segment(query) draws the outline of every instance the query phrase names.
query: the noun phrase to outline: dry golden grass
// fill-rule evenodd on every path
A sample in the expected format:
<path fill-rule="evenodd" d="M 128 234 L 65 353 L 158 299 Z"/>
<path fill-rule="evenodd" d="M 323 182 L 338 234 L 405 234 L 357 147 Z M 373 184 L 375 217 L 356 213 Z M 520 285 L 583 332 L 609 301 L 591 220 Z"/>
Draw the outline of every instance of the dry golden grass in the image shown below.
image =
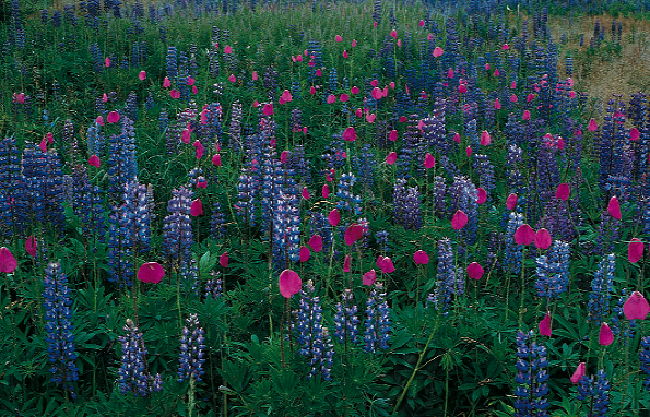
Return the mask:
<path fill-rule="evenodd" d="M 577 83 L 579 89 L 584 90 L 592 97 L 599 99 L 604 104 L 615 94 L 626 97 L 639 91 L 650 92 L 650 21 L 648 20 L 621 17 L 616 19 L 623 22 L 623 28 L 622 47 L 620 56 L 613 56 L 589 63 L 589 72 L 584 74 L 578 63 L 574 61 L 574 79 Z M 560 74 L 564 72 L 564 57 L 567 53 L 567 49 L 585 52 L 589 45 L 589 41 L 593 36 L 593 27 L 596 20 L 601 21 L 601 26 L 605 31 L 607 40 L 611 39 L 610 30 L 613 17 L 608 15 L 599 16 L 585 16 L 576 21 L 558 17 L 549 17 L 549 25 L 557 42 L 564 33 L 568 38 L 568 44 L 561 49 Z M 584 47 L 579 46 L 579 36 L 584 35 Z"/>

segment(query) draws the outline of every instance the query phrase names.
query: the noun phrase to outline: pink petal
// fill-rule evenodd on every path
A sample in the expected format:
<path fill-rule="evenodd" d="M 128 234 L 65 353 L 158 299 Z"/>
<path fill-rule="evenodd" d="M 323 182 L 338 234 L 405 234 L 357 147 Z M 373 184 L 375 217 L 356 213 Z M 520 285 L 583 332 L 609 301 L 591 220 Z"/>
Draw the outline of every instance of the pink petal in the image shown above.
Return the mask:
<path fill-rule="evenodd" d="M 598 129 L 598 125 L 594 119 L 592 119 L 594 118 L 590 119 L 588 126 L 588 130 L 592 132 L 596 131 Z"/>
<path fill-rule="evenodd" d="M 341 214 L 339 210 L 338 209 L 334 209 L 329 213 L 328 218 L 329 224 L 332 226 L 336 226 L 340 224 L 341 218 Z"/>
<path fill-rule="evenodd" d="M 36 255 L 37 247 L 37 241 L 35 237 L 34 236 L 31 236 L 27 237 L 24 243 L 24 245 L 25 251 L 33 257 L 37 256 Z"/>
<path fill-rule="evenodd" d="M 216 154 L 212 157 L 211 162 L 214 166 L 222 166 L 222 159 L 220 154 Z"/>
<path fill-rule="evenodd" d="M 308 242 L 309 247 L 314 251 L 317 252 L 321 252 L 323 247 L 323 238 L 319 235 L 315 235 L 311 236 Z"/>
<path fill-rule="evenodd" d="M 424 167 L 428 169 L 435 167 L 436 163 L 436 160 L 434 156 L 429 153 L 427 153 L 425 154 L 424 163 Z"/>
<path fill-rule="evenodd" d="M 629 133 L 629 140 L 632 141 L 638 141 L 640 138 L 640 133 L 638 129 L 636 128 L 632 128 Z"/>
<path fill-rule="evenodd" d="M 229 263 L 229 256 L 228 252 L 223 252 L 220 256 L 220 257 L 219 261 L 221 266 L 225 268 L 226 267 L 228 267 Z"/>
<path fill-rule="evenodd" d="M 576 369 L 570 378 L 570 381 L 574 384 L 578 384 L 581 378 L 585 375 L 586 371 L 586 363 L 584 362 L 580 362 Z"/>
<path fill-rule="evenodd" d="M 200 199 L 196 199 L 191 202 L 190 211 L 191 216 L 198 216 L 203 215 L 203 207 L 202 203 Z"/>
<path fill-rule="evenodd" d="M 356 137 L 356 132 L 354 127 L 349 127 L 344 130 L 342 137 L 344 141 L 347 141 L 352 142 L 356 140 L 357 136 Z"/>
<path fill-rule="evenodd" d="M 274 113 L 273 105 L 272 103 L 268 103 L 263 105 L 262 113 L 266 116 L 272 116 Z"/>
<path fill-rule="evenodd" d="M 377 277 L 376 271 L 373 269 L 363 274 L 362 281 L 363 285 L 369 286 L 373 285 L 376 281 Z"/>
<path fill-rule="evenodd" d="M 137 277 L 140 282 L 147 283 L 151 283 L 155 284 L 160 283 L 165 275 L 165 271 L 163 267 L 159 263 L 155 262 L 147 262 L 149 263 L 144 263 L 140 266 Z"/>
<path fill-rule="evenodd" d="M 379 266 L 382 273 L 387 274 L 394 272 L 395 270 L 392 260 L 388 257 L 384 257 L 386 258 L 382 258 L 382 260 Z"/>
<path fill-rule="evenodd" d="M 616 197 L 617 196 L 613 196 L 609 202 L 607 208 L 607 212 L 613 217 L 619 220 L 623 219 L 622 218 L 622 214 L 621 210 L 620 205 Z"/>
<path fill-rule="evenodd" d="M 302 246 L 299 250 L 299 262 L 307 262 L 310 258 L 310 253 L 311 255 L 309 248 Z"/>
<path fill-rule="evenodd" d="M 521 224 L 523 225 L 519 226 L 515 233 L 514 238 L 518 245 L 523 245 L 527 246 L 534 242 L 535 236 L 535 232 L 530 225 L 526 224 Z"/>
<path fill-rule="evenodd" d="M 487 198 L 487 191 L 484 189 L 479 187 L 478 189 L 477 187 L 477 204 L 483 204 L 486 202 Z"/>
<path fill-rule="evenodd" d="M 541 228 L 535 233 L 534 244 L 537 249 L 542 249 L 544 250 L 549 248 L 552 244 L 552 238 L 550 234 L 547 229 Z"/>
<path fill-rule="evenodd" d="M 101 163 L 99 157 L 96 155 L 91 155 L 93 156 L 89 157 L 87 161 L 89 165 L 99 168 L 101 165 Z"/>
<path fill-rule="evenodd" d="M 118 112 L 116 111 L 110 111 L 107 116 L 107 122 L 110 123 L 116 123 L 120 120 L 120 116 Z"/>
<path fill-rule="evenodd" d="M 546 312 L 544 319 L 539 323 L 539 331 L 541 335 L 546 336 L 552 336 L 552 324 L 550 312 Z"/>
<path fill-rule="evenodd" d="M 394 142 L 398 140 L 398 131 L 396 130 L 391 130 L 389 133 L 388 140 L 392 142 Z"/>
<path fill-rule="evenodd" d="M 330 194 L 330 190 L 328 184 L 323 184 L 322 188 L 321 189 L 321 194 L 323 199 L 328 199 Z"/>
<path fill-rule="evenodd" d="M 568 183 L 559 183 L 556 192 L 556 198 L 566 201 L 568 200 L 570 193 L 570 187 Z"/>
<path fill-rule="evenodd" d="M 487 131 L 483 130 L 481 134 L 480 144 L 484 146 L 490 145 L 492 142 L 492 140 L 490 135 Z"/>
<path fill-rule="evenodd" d="M 599 344 L 602 346 L 608 346 L 612 344 L 614 339 L 614 336 L 612 331 L 608 325 L 604 321 L 601 325 L 599 333 Z"/>
<path fill-rule="evenodd" d="M 634 238 L 629 241 L 628 247 L 628 261 L 632 263 L 638 262 L 643 256 L 644 245 L 642 241 L 638 238 Z"/>
<path fill-rule="evenodd" d="M 419 251 L 414 252 L 413 257 L 415 264 L 428 264 L 429 262 L 429 257 L 428 255 L 425 251 L 421 250 L 417 250 Z"/>
<path fill-rule="evenodd" d="M 629 297 L 624 304 L 623 308 L 625 316 L 627 320 L 645 320 L 647 316 L 650 311 L 650 305 L 647 299 L 644 298 L 642 294 L 638 291 L 634 291 Z"/>
<path fill-rule="evenodd" d="M 432 55 L 437 58 L 443 55 L 444 51 L 441 47 L 435 47 L 433 52 Z"/>
<path fill-rule="evenodd" d="M 460 133 L 456 132 L 457 133 L 454 133 L 453 137 L 453 141 L 457 143 L 459 143 L 461 142 L 461 138 Z"/>
<path fill-rule="evenodd" d="M 357 224 L 353 224 L 347 228 L 344 233 L 344 239 L 346 246 L 350 246 L 363 237 L 365 230 L 363 226 Z"/>
<path fill-rule="evenodd" d="M 473 150 L 472 150 L 471 146 L 467 146 L 465 150 L 466 155 L 469 157 L 473 154 Z"/>
<path fill-rule="evenodd" d="M 311 196 L 307 187 L 304 187 L 302 191 L 302 195 L 303 199 L 308 200 L 312 197 Z"/>
<path fill-rule="evenodd" d="M 469 277 L 477 280 L 481 278 L 484 274 L 484 269 L 481 264 L 476 262 L 472 262 L 467 266 L 466 271 Z"/>
<path fill-rule="evenodd" d="M 139 75 L 138 77 L 140 81 L 142 81 L 146 80 L 146 72 L 144 71 L 140 71 Z"/>
<path fill-rule="evenodd" d="M 351 264 L 352 260 L 351 255 L 347 254 L 346 253 L 344 260 L 343 267 L 343 271 L 347 273 L 351 272 Z"/>
<path fill-rule="evenodd" d="M 510 193 L 512 194 L 509 194 L 506 200 L 506 205 L 508 210 L 513 211 L 516 207 L 518 200 L 518 195 L 514 193 Z"/>
<path fill-rule="evenodd" d="M 0 272 L 9 273 L 13 273 L 17 267 L 17 263 L 11 251 L 7 247 L 2 247 L 0 250 Z"/>
<path fill-rule="evenodd" d="M 393 165 L 396 161 L 398 157 L 398 156 L 396 152 L 392 152 L 388 154 L 385 160 L 388 165 Z"/>
<path fill-rule="evenodd" d="M 459 210 L 452 216 L 451 221 L 451 225 L 454 230 L 458 230 L 461 229 L 468 223 L 469 219 L 467 215 L 463 212 L 463 211 Z"/>
<path fill-rule="evenodd" d="M 302 286 L 302 281 L 298 274 L 292 270 L 287 269 L 283 271 L 280 275 L 279 280 L 279 286 L 281 295 L 286 298 L 290 298 L 299 292 Z"/>

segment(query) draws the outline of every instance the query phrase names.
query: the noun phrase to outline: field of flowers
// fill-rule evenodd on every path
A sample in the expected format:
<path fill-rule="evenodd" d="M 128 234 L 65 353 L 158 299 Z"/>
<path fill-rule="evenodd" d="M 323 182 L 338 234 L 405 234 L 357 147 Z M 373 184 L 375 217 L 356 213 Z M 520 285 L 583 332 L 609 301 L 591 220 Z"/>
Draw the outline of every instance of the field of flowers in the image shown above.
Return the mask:
<path fill-rule="evenodd" d="M 650 33 L 650 4 L 644 0 L 430 0 L 321 1 L 233 0 L 5 0 L 0 6 L 0 75 L 0 416 L 343 416 L 650 417 L 650 189 Z"/>

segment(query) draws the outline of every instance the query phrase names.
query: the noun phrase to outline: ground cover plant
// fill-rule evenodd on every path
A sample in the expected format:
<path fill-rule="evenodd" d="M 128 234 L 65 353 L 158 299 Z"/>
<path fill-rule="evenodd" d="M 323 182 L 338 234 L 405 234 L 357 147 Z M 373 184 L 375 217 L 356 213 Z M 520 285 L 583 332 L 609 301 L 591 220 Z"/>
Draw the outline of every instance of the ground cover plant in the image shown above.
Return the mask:
<path fill-rule="evenodd" d="M 648 3 L 643 1 L 445 1 L 303 2 L 198 0 L 138 1 L 99 0 L 67 1 L 10 0 L 2 3 L 0 132 L 0 416 L 647 416 L 650 408 L 650 362 L 648 253 L 650 245 L 650 106 L 648 102 Z"/>

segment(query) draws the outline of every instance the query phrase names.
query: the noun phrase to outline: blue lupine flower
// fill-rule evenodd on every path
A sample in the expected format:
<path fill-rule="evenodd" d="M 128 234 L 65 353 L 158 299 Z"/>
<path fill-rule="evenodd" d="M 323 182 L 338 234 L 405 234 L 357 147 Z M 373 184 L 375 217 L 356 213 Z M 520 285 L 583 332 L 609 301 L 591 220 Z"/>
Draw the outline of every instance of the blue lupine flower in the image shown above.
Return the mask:
<path fill-rule="evenodd" d="M 504 260 L 503 264 L 503 268 L 506 273 L 517 274 L 521 273 L 522 257 L 522 247 L 515 242 L 514 236 L 517 228 L 523 224 L 523 216 L 521 213 L 511 212 L 509 216 L 509 220 L 505 236 L 505 241 L 506 243 Z"/>
<path fill-rule="evenodd" d="M 191 195 L 191 191 L 184 187 L 180 188 L 172 192 L 173 196 L 167 206 L 168 215 L 164 218 L 163 225 L 163 252 L 166 256 L 179 263 L 179 264 L 190 259 L 191 249 L 193 242 L 193 235 L 190 215 Z"/>
<path fill-rule="evenodd" d="M 438 252 L 437 275 L 436 286 L 433 294 L 429 294 L 427 301 L 433 303 L 436 309 L 447 314 L 454 295 L 463 295 L 465 286 L 463 271 L 454 267 L 454 258 L 451 245 L 451 241 L 447 238 L 438 240 Z"/>
<path fill-rule="evenodd" d="M 537 278 L 535 285 L 538 297 L 555 298 L 567 290 L 569 279 L 569 256 L 570 258 L 568 243 L 556 239 L 553 245 L 546 254 L 537 257 L 536 262 L 536 270 Z"/>
<path fill-rule="evenodd" d="M 375 353 L 378 348 L 383 349 L 389 349 L 388 343 L 390 338 L 391 329 L 390 310 L 387 302 L 385 293 L 381 293 L 382 285 L 377 282 L 368 295 L 366 302 L 366 313 L 364 337 L 364 350 L 369 353 Z"/>
<path fill-rule="evenodd" d="M 223 296 L 223 280 L 221 277 L 221 272 L 215 271 L 211 271 L 210 275 L 210 279 L 206 283 L 204 289 L 204 298 L 217 298 Z"/>
<path fill-rule="evenodd" d="M 122 329 L 127 333 L 118 337 L 122 348 L 122 354 L 120 362 L 120 367 L 118 371 L 118 383 L 120 394 L 132 393 L 137 396 L 147 396 L 151 390 L 149 385 L 153 380 L 146 369 L 146 358 L 147 350 L 145 347 L 142 334 L 132 320 L 127 319 L 126 324 Z"/>
<path fill-rule="evenodd" d="M 591 284 L 591 291 L 589 295 L 588 306 L 590 320 L 596 323 L 600 323 L 606 320 L 611 314 L 611 305 L 612 294 L 614 290 L 613 283 L 615 268 L 615 254 L 607 254 L 600 262 L 598 269 L 594 274 Z"/>
<path fill-rule="evenodd" d="M 336 206 L 339 210 L 353 213 L 355 215 L 361 215 L 363 208 L 362 209 L 363 200 L 360 195 L 354 194 L 353 189 L 356 182 L 356 178 L 353 174 L 350 173 L 341 175 L 337 188 L 336 195 L 339 199 Z"/>
<path fill-rule="evenodd" d="M 341 302 L 336 304 L 336 311 L 334 317 L 335 328 L 334 337 L 342 344 L 348 340 L 353 344 L 357 342 L 357 336 L 358 332 L 357 327 L 359 320 L 357 316 L 358 309 L 354 302 L 353 293 L 351 289 L 345 289 L 341 296 Z"/>
<path fill-rule="evenodd" d="M 641 336 L 640 346 L 641 348 L 639 352 L 640 368 L 642 374 L 643 380 L 643 384 L 649 392 L 650 390 L 650 336 Z"/>
<path fill-rule="evenodd" d="M 393 187 L 393 214 L 395 223 L 402 226 L 407 229 L 417 230 L 421 228 L 423 224 L 423 218 L 422 211 L 420 207 L 420 194 L 416 187 L 405 187 L 406 179 L 398 179 Z"/>
<path fill-rule="evenodd" d="M 79 371 L 75 364 L 77 357 L 74 345 L 73 326 L 71 322 L 72 314 L 72 301 L 68 284 L 67 276 L 63 274 L 59 263 L 49 263 L 45 272 L 44 288 L 45 328 L 48 359 L 51 366 L 49 370 L 52 374 L 51 381 L 61 385 L 64 390 L 74 395 L 74 387 L 73 383 L 79 379 Z"/>
<path fill-rule="evenodd" d="M 478 223 L 478 214 L 477 193 L 476 186 L 469 178 L 461 176 L 456 176 L 449 188 L 448 193 L 450 200 L 450 212 L 453 213 L 460 210 L 468 216 L 469 220 L 468 224 L 459 231 L 462 239 L 466 245 L 473 245 L 476 240 L 476 236 Z"/>
<path fill-rule="evenodd" d="M 608 414 L 609 402 L 610 404 L 609 396 L 609 392 L 611 388 L 611 385 L 607 378 L 607 373 L 602 369 L 597 372 L 593 387 L 592 417 L 606 417 Z"/>
<path fill-rule="evenodd" d="M 203 364 L 205 360 L 203 352 L 205 348 L 204 341 L 204 331 L 200 324 L 197 313 L 192 313 L 186 321 L 186 326 L 184 326 L 180 340 L 180 349 L 178 375 L 179 382 L 183 382 L 189 379 L 192 379 L 197 382 L 201 381 L 201 377 L 204 373 Z"/>
<path fill-rule="evenodd" d="M 532 331 L 526 334 L 520 331 L 517 335 L 517 360 L 516 365 L 517 373 L 515 379 L 517 386 L 515 390 L 515 394 L 517 398 L 514 403 L 516 417 L 544 417 L 548 416 L 547 408 L 548 404 L 545 397 L 548 392 L 547 382 L 548 378 L 547 369 L 548 365 L 545 346 L 536 344 L 532 339 L 533 335 Z"/>

